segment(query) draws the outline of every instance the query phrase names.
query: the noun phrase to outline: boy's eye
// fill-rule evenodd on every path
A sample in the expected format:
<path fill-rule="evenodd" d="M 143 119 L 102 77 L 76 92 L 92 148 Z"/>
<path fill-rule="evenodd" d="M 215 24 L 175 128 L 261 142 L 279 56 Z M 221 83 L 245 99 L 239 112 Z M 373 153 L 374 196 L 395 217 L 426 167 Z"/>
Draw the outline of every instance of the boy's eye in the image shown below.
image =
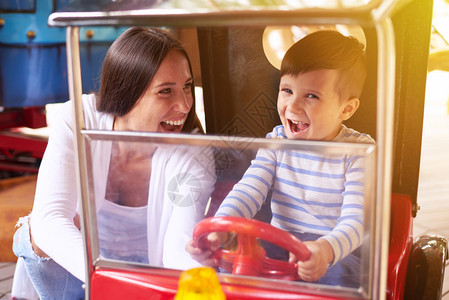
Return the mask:
<path fill-rule="evenodd" d="M 307 93 L 306 96 L 306 98 L 318 99 L 320 98 L 316 95 L 311 93 Z"/>
<path fill-rule="evenodd" d="M 286 88 L 282 88 L 281 91 L 289 94 L 293 94 L 293 91 L 290 89 Z"/>

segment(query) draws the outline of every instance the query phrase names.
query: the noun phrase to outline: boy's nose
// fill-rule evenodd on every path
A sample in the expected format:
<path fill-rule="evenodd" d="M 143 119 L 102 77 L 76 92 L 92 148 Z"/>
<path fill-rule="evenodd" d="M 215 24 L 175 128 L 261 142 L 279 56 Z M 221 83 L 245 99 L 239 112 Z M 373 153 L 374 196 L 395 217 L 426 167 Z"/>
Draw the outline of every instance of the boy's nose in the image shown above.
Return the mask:
<path fill-rule="evenodd" d="M 293 111 L 299 111 L 303 109 L 304 105 L 302 99 L 295 98 L 288 102 L 288 108 Z"/>

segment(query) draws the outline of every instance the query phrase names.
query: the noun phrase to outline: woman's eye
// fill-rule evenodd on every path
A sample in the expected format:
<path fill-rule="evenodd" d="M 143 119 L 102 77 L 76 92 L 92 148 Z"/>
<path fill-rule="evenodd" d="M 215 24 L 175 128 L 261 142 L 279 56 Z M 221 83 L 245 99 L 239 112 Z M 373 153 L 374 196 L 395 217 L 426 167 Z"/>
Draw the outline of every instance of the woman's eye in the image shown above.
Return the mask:
<path fill-rule="evenodd" d="M 166 88 L 161 90 L 160 89 L 159 94 L 165 94 L 163 95 L 171 93 L 172 90 L 170 88 Z"/>
<path fill-rule="evenodd" d="M 188 84 L 187 82 L 184 86 L 184 92 L 187 93 L 191 93 L 192 91 L 192 85 L 193 85 L 190 81 Z"/>

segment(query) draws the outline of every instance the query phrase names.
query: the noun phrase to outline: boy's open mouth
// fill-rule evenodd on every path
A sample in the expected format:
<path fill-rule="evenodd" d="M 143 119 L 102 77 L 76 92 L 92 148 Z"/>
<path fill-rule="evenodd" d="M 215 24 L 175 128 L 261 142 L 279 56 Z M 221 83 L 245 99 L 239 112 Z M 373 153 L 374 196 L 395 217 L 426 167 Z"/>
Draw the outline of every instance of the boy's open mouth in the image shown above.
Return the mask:
<path fill-rule="evenodd" d="M 180 132 L 180 130 L 181 130 L 185 120 L 183 119 L 181 120 L 169 120 L 163 121 L 160 123 L 162 128 L 169 132 Z"/>
<path fill-rule="evenodd" d="M 288 119 L 288 122 L 291 132 L 295 134 L 296 133 L 300 133 L 306 130 L 309 126 L 309 124 L 308 123 L 304 123 L 299 121 L 295 121 Z"/>

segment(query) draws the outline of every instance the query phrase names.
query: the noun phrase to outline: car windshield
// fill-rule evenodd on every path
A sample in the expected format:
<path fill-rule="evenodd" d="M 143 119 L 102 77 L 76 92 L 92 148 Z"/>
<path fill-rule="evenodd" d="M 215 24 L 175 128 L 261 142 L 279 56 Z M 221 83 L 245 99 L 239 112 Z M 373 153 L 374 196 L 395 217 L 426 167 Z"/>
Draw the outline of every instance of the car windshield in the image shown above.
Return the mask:
<path fill-rule="evenodd" d="M 208 234 L 216 231 L 230 233 L 230 237 L 220 245 L 216 255 L 218 272 L 232 276 L 249 276 L 272 282 L 283 282 L 301 285 L 324 285 L 328 288 L 343 287 L 356 294 L 359 289 L 366 290 L 368 286 L 369 262 L 371 243 L 370 225 L 374 191 L 374 155 L 375 145 L 368 143 L 349 143 L 302 141 L 210 135 L 176 135 L 169 139 L 159 134 L 135 133 L 130 136 L 125 133 L 93 131 L 88 134 L 86 149 L 89 165 L 94 161 L 102 168 L 89 166 L 89 203 L 92 226 L 91 234 L 93 258 L 99 264 L 109 263 L 126 266 L 133 265 L 159 267 L 182 270 L 202 265 L 186 251 L 186 245 L 192 238 L 201 243 Z M 346 226 L 361 226 L 360 230 L 349 231 L 354 237 L 348 241 L 358 244 L 345 253 L 344 263 L 328 270 L 344 269 L 336 280 L 309 282 L 298 278 L 296 269 L 287 263 L 289 252 L 296 253 L 301 240 L 313 240 L 334 228 L 341 229 L 346 217 L 356 222 L 347 222 Z M 227 215 L 256 219 L 299 238 L 289 245 L 274 232 L 267 236 L 255 230 L 243 233 L 238 227 L 217 227 L 195 228 L 205 218 Z M 250 252 L 265 250 L 253 258 L 263 262 L 263 266 L 256 268 L 253 262 L 241 262 L 257 272 L 249 272 L 236 267 L 238 257 L 247 255 L 242 236 L 254 238 L 254 248 Z M 117 167 L 128 158 L 118 155 L 124 146 L 133 149 L 132 156 L 139 158 L 139 165 L 128 165 L 126 172 Z M 345 188 L 341 186 L 344 175 L 351 177 L 351 173 L 358 174 Z M 129 196 L 134 200 L 147 199 L 139 204 L 124 206 Z M 316 210 L 313 221 L 303 217 L 306 210 Z M 128 185 L 122 194 L 114 193 L 121 184 Z M 300 229 L 309 227 L 314 234 L 302 234 Z M 129 178 L 133 172 L 134 167 L 139 171 L 134 178 Z M 267 174 L 277 173 L 269 183 Z M 277 166 L 272 166 L 274 157 L 278 158 Z M 149 157 L 153 158 L 147 166 L 144 161 Z M 345 211 L 345 205 L 347 213 L 339 217 L 339 211 Z M 360 199 L 354 201 L 354 194 L 360 195 Z M 193 229 L 198 230 L 199 235 L 194 237 Z M 265 192 L 267 196 L 256 196 Z M 289 165 L 291 161 L 300 163 Z M 357 184 L 357 189 L 349 187 Z M 288 178 L 293 175 L 296 179 Z"/>

